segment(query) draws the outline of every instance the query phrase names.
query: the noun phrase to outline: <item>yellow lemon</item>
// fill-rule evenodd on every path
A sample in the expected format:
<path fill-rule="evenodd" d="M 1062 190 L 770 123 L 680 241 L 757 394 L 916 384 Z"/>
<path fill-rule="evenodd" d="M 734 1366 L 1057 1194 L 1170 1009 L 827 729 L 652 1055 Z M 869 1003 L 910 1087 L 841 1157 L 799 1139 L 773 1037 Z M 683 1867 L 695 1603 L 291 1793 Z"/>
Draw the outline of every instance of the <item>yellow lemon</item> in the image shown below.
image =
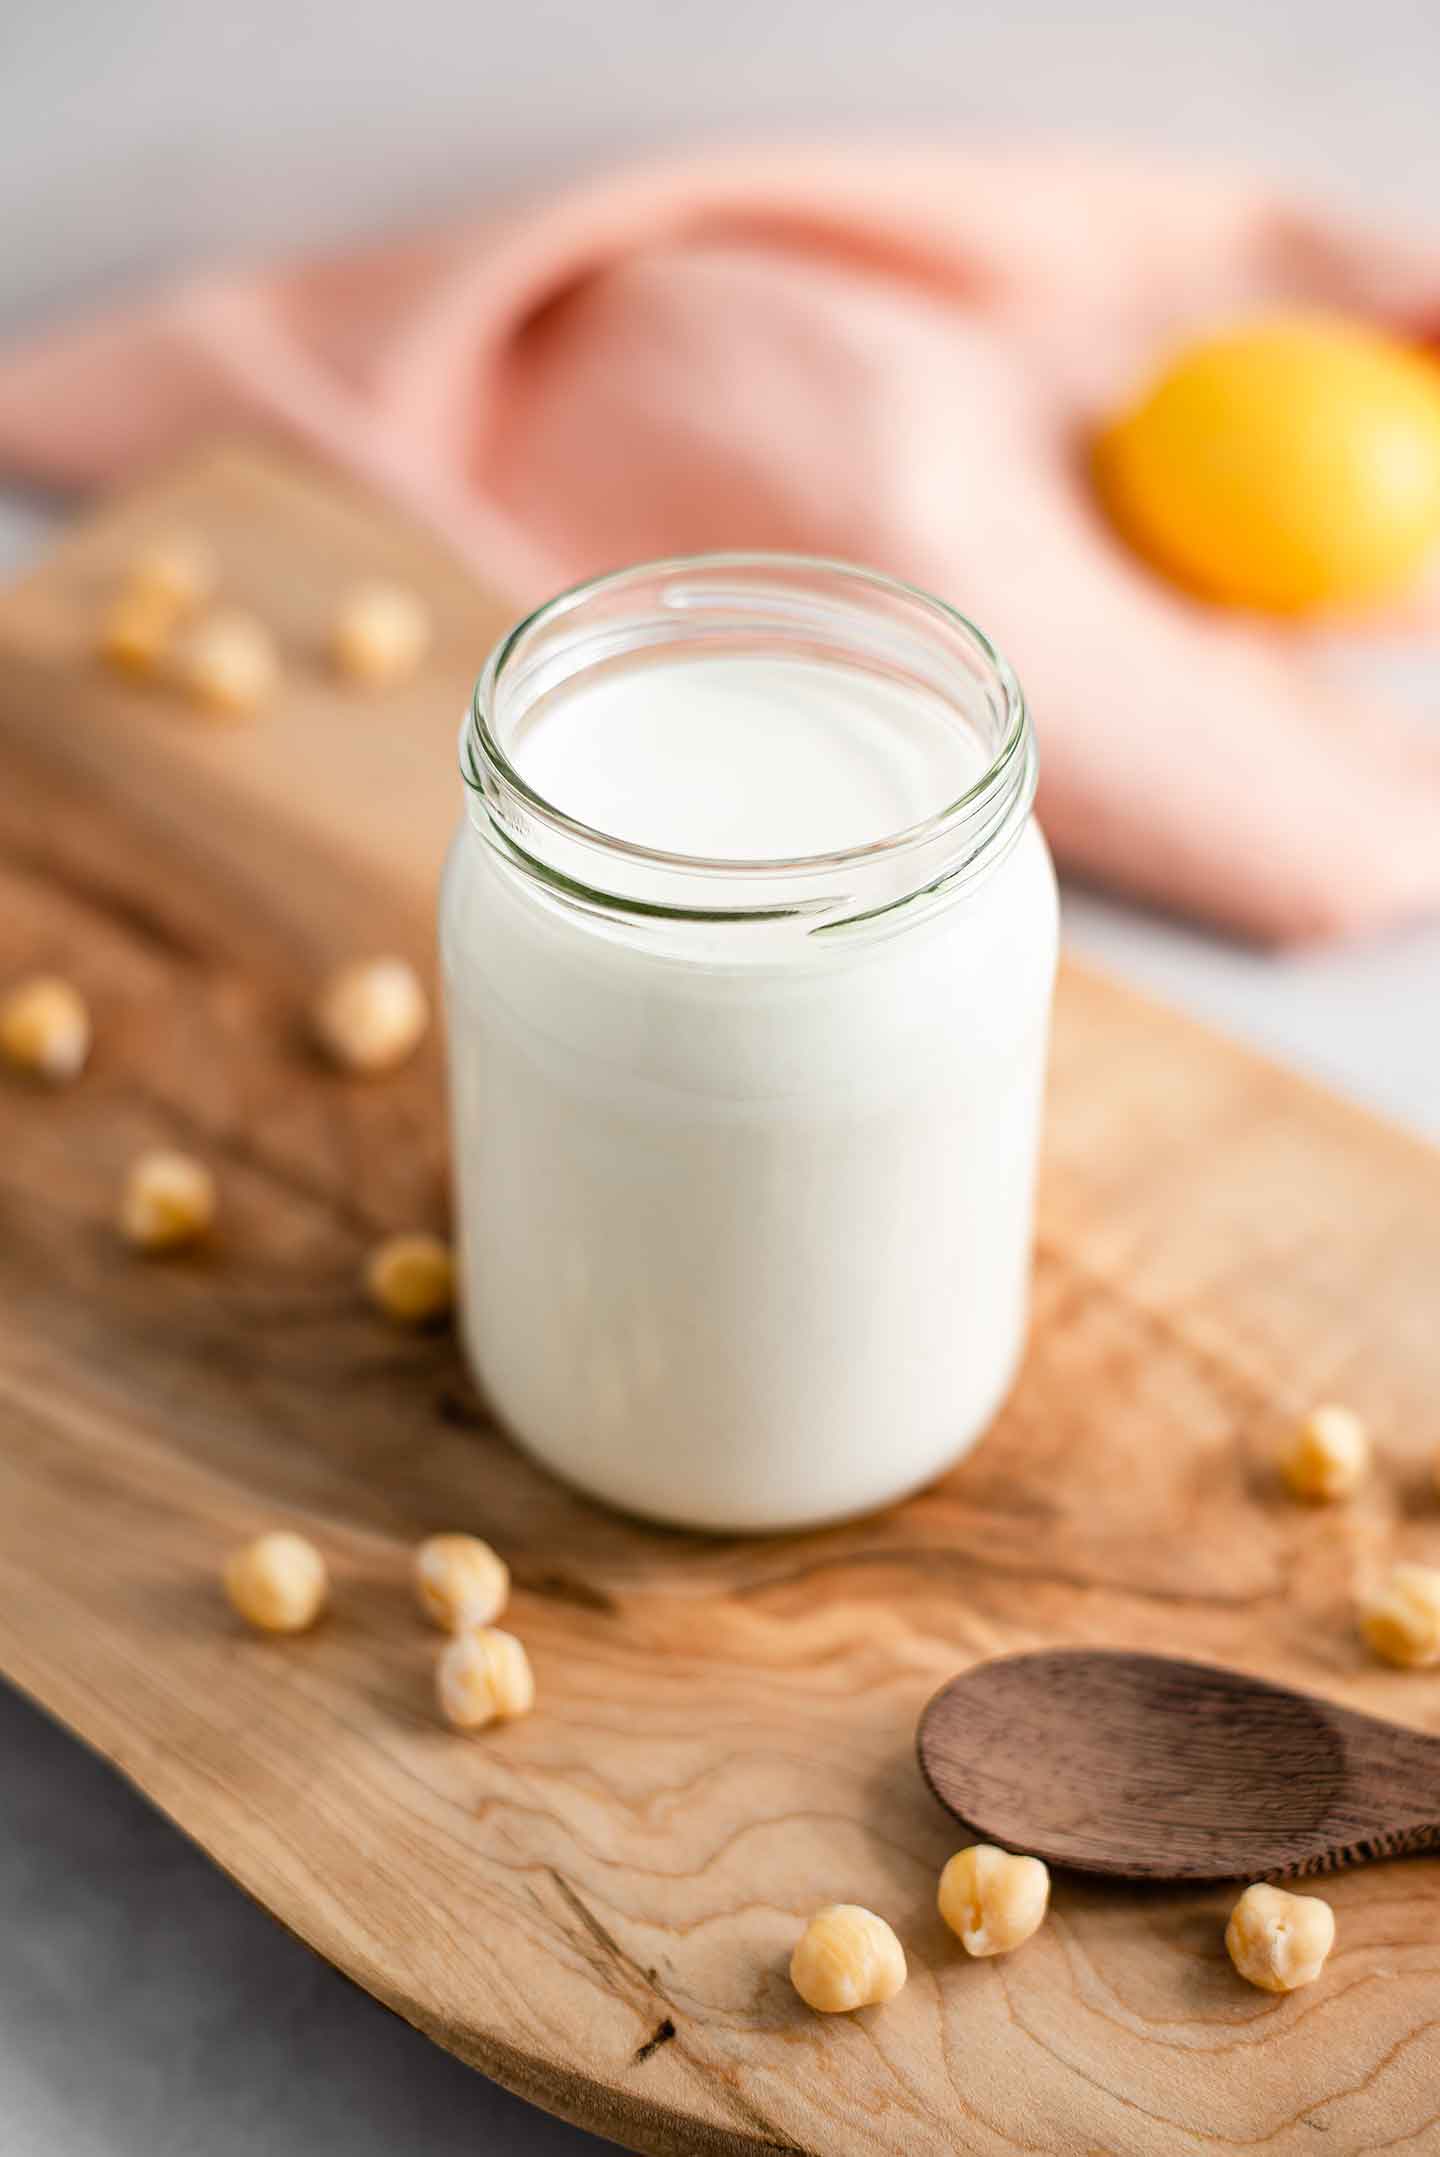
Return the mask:
<path fill-rule="evenodd" d="M 1095 472 L 1103 499 L 1130 544 L 1174 580 L 1213 599 L 1239 606 L 1290 614 L 1354 605 L 1393 594 L 1411 579 L 1440 533 L 1440 367 L 1393 339 L 1348 322 L 1300 318 L 1246 327 L 1183 351 L 1136 405 L 1111 423 L 1096 443 Z"/>

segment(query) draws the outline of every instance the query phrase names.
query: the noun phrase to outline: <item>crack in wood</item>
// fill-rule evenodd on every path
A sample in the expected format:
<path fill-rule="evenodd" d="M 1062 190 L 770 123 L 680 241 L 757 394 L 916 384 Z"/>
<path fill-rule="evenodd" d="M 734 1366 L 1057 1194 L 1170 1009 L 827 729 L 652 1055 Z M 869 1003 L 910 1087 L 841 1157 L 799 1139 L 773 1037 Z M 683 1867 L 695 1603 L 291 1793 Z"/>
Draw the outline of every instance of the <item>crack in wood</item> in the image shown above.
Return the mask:
<path fill-rule="evenodd" d="M 812 2150 L 777 2133 L 774 2123 L 734 2086 L 733 2078 L 723 2065 L 708 2061 L 681 2041 L 672 2013 L 667 2013 L 652 2038 L 640 2047 L 634 2062 L 648 2057 L 663 2044 L 673 2042 L 688 2064 L 704 2077 L 719 2099 L 745 2126 L 760 2131 L 763 2149 L 779 2153 L 779 2157 L 818 2157 Z M 618 1942 L 562 1873 L 556 1867 L 547 1867 L 550 1877 L 566 1904 L 617 1972 L 635 1988 L 658 1999 L 667 2010 L 673 2007 L 652 1971 L 643 1970 Z"/>
<path fill-rule="evenodd" d="M 668 2016 L 661 2021 L 652 2035 L 639 2046 L 633 2056 L 632 2065 L 640 2065 L 647 2061 L 655 2052 L 675 2038 L 677 2033 L 674 2021 Z"/>
<path fill-rule="evenodd" d="M 550 1877 L 565 1900 L 591 1937 L 614 1962 L 637 1982 L 663 1999 L 663 1993 L 652 1975 L 647 1975 L 623 1949 L 566 1878 L 555 1867 L 549 1867 Z"/>

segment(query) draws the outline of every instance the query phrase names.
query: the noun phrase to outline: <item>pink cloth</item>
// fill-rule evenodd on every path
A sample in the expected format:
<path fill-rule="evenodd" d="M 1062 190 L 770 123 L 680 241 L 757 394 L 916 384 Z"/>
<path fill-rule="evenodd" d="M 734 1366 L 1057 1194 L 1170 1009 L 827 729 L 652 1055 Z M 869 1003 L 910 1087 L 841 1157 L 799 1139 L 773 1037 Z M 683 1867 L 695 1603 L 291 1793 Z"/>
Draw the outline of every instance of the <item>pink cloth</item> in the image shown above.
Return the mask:
<path fill-rule="evenodd" d="M 1358 312 L 1420 337 L 1440 332 L 1440 253 L 1346 230 L 1255 185 L 1074 155 L 810 150 L 721 156 L 617 176 L 520 216 L 334 261 L 202 280 L 125 316 L 53 337 L 0 364 L 0 465 L 62 483 L 113 481 L 212 432 L 281 428 L 369 475 L 440 527 L 519 602 L 627 558 L 716 546 L 799 547 L 881 566 L 943 593 L 986 626 L 1013 658 L 1038 716 L 1043 815 L 1057 852 L 1074 870 L 1264 938 L 1352 931 L 1440 903 L 1440 735 L 1316 674 L 1310 637 L 1195 604 L 1168 588 L 1110 534 L 1086 486 L 1083 444 L 1092 415 L 1130 388 L 1170 341 L 1257 309 L 1315 305 Z"/>

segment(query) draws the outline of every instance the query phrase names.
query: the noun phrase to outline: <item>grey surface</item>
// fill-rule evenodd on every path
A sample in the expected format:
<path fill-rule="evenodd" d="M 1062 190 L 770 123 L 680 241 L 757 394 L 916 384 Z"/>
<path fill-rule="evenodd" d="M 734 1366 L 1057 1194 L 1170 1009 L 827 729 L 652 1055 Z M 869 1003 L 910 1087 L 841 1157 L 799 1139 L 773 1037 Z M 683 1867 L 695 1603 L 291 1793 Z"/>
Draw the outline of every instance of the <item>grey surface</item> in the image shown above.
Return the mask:
<path fill-rule="evenodd" d="M 1121 0 L 1017 0 L 983 7 L 944 0 L 883 9 L 872 0 L 733 0 L 724 9 L 638 0 L 549 0 L 512 12 L 450 0 L 231 0 L 11 0 L 0 12 L 0 327 L 23 324 L 184 261 L 391 225 L 643 147 L 776 130 L 1074 135 L 1234 154 L 1358 203 L 1431 213 L 1440 201 L 1440 12 L 1427 0 L 1214 0 L 1186 9 Z M 26 1704 L 0 1693 L 0 2157 L 378 2157 L 486 2152 L 542 2157 L 603 2146 L 540 2117 L 442 2056 L 283 1937 L 163 1822 Z M 1361 948 L 1266 958 L 1086 893 L 1066 893 L 1071 943 L 1134 980 L 1428 1132 L 1440 1137 L 1440 926 L 1399 933 Z M 0 565 L 20 560 L 46 526 L 43 508 L 0 499 Z M 1440 665 L 1410 666 L 1405 679 L 1416 698 L 1440 712 Z"/>
<path fill-rule="evenodd" d="M 368 2157 L 481 2157 L 489 2151 L 545 2157 L 612 2148 L 547 2118 L 437 2050 L 280 1929 L 113 1773 L 23 1699 L 0 1687 L 0 2151 L 6 2157 Z"/>

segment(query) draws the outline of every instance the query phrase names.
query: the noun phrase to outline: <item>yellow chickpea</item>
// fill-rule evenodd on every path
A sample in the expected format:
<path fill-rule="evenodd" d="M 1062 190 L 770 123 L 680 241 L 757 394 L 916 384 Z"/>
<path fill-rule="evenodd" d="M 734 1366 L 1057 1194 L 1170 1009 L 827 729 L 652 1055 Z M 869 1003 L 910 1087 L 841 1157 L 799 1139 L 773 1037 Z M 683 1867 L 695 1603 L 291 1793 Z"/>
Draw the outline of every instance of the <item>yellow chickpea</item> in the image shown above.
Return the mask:
<path fill-rule="evenodd" d="M 1272 1993 L 1285 1993 L 1315 1982 L 1334 1944 L 1335 1924 L 1332 1908 L 1320 1898 L 1295 1894 L 1260 1882 L 1247 1888 L 1233 1908 L 1225 1934 L 1226 1948 L 1237 1971 L 1249 1983 Z"/>
<path fill-rule="evenodd" d="M 504 1611 L 510 1592 L 510 1570 L 489 1544 L 477 1537 L 459 1532 L 429 1536 L 417 1549 L 414 1568 L 416 1591 L 423 1612 L 436 1625 L 451 1632 L 490 1625 Z"/>
<path fill-rule="evenodd" d="M 209 1231 L 217 1210 L 216 1184 L 210 1170 L 199 1161 L 182 1153 L 158 1150 L 141 1155 L 129 1170 L 121 1203 L 121 1227 L 127 1239 L 140 1249 L 153 1252 L 173 1250 L 197 1241 Z"/>
<path fill-rule="evenodd" d="M 86 1063 L 91 1041 L 91 1026 L 88 1008 L 77 990 L 61 977 L 34 976 L 15 985 L 0 1004 L 0 1053 L 11 1066 L 58 1085 L 76 1077 Z"/>
<path fill-rule="evenodd" d="M 307 1538 L 289 1531 L 271 1531 L 233 1552 L 224 1568 L 224 1586 L 230 1602 L 242 1618 L 261 1631 L 293 1634 L 308 1629 L 320 1615 L 328 1596 L 328 1571 L 321 1553 Z"/>
<path fill-rule="evenodd" d="M 279 661 L 274 639 L 262 621 L 237 609 L 204 616 L 177 637 L 170 654 L 170 670 L 175 684 L 194 702 L 232 715 L 253 712 L 270 695 L 279 677 Z"/>
<path fill-rule="evenodd" d="M 404 588 L 374 582 L 355 589 L 342 604 L 332 628 L 332 653 L 337 670 L 348 679 L 372 687 L 388 687 L 411 676 L 422 662 L 431 641 L 431 620 L 424 603 Z"/>
<path fill-rule="evenodd" d="M 1294 1496 L 1310 1502 L 1325 1503 L 1352 1496 L 1364 1482 L 1371 1466 L 1371 1444 L 1364 1423 L 1352 1410 L 1334 1403 L 1314 1408 L 1298 1426 L 1281 1452 L 1279 1463 L 1282 1476 Z"/>
<path fill-rule="evenodd" d="M 439 1703 L 445 1719 L 458 1729 L 475 1730 L 529 1713 L 535 1700 L 535 1682 L 526 1651 L 520 1641 L 507 1632 L 491 1627 L 459 1631 L 442 1650 L 437 1663 L 436 1680 Z"/>
<path fill-rule="evenodd" d="M 314 1024 L 320 1041 L 337 1064 L 356 1073 L 376 1073 L 391 1070 L 406 1060 L 417 1047 L 429 1024 L 429 1002 L 415 969 L 399 958 L 377 958 L 353 962 L 339 969 L 326 984 L 315 1006 Z"/>
<path fill-rule="evenodd" d="M 820 1909 L 810 1920 L 792 1954 L 789 1977 L 804 2004 L 821 2013 L 842 2013 L 891 2000 L 903 1988 L 907 1977 L 906 1959 L 898 1937 L 884 1920 L 861 1905 L 833 1904 Z"/>
<path fill-rule="evenodd" d="M 425 1232 L 412 1232 L 388 1237 L 370 1254 L 365 1271 L 366 1288 L 377 1308 L 387 1317 L 400 1324 L 418 1326 L 432 1323 L 449 1314 L 454 1302 L 454 1265 L 450 1248 L 441 1238 Z"/>
<path fill-rule="evenodd" d="M 174 653 L 176 634 L 183 620 L 210 599 L 216 580 L 215 565 L 208 546 L 191 535 L 173 534 L 150 542 L 131 559 L 121 588 L 100 620 L 99 647 L 102 657 L 117 670 L 148 679 L 159 675 Z"/>
<path fill-rule="evenodd" d="M 965 1847 L 948 1861 L 941 1875 L 938 1893 L 939 1914 L 972 1956 L 985 1957 L 1008 1952 L 1027 1941 L 1039 1928 L 1047 1912 L 1050 1884 L 1048 1869 L 1038 1858 L 1014 1855 L 987 1843 Z"/>
<path fill-rule="evenodd" d="M 128 595 L 170 607 L 174 619 L 200 608 L 212 598 L 217 582 L 217 568 L 212 552 L 205 542 L 192 534 L 177 532 L 159 536 L 147 544 L 131 560 L 126 571 L 125 590 Z"/>
<path fill-rule="evenodd" d="M 104 662 L 117 672 L 146 680 L 160 676 L 170 655 L 177 626 L 177 611 L 168 599 L 148 591 L 125 589 L 110 603 L 100 619 L 97 647 Z"/>
<path fill-rule="evenodd" d="M 1384 1582 L 1360 1604 L 1360 1629 L 1373 1651 L 1389 1662 L 1405 1668 L 1429 1667 L 1440 1661 L 1440 1569 L 1404 1562 L 1395 1564 Z"/>

